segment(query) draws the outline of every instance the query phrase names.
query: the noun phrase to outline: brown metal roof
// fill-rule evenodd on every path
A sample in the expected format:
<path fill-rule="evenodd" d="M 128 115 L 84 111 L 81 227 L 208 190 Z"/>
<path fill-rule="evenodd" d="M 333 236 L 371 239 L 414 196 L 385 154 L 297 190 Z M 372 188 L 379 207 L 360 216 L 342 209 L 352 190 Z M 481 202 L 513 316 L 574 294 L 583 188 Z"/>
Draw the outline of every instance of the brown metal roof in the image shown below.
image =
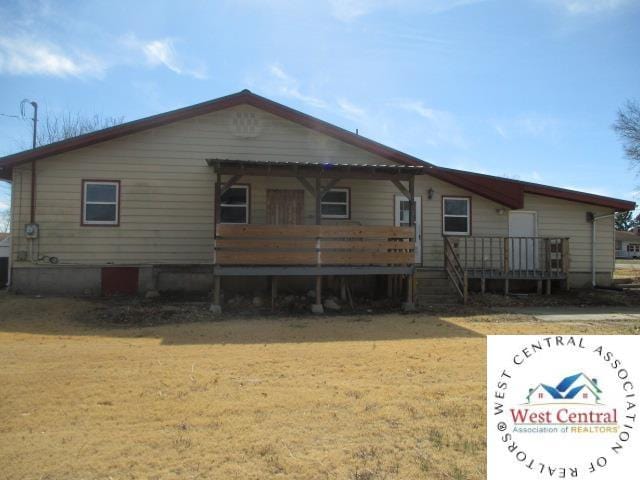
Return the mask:
<path fill-rule="evenodd" d="M 399 172 L 419 174 L 428 166 L 424 165 L 410 165 L 388 164 L 356 164 L 344 163 L 322 162 L 284 161 L 239 160 L 235 159 L 226 159 L 213 158 L 205 160 L 209 166 L 223 165 L 256 166 L 268 168 L 274 166 L 297 168 L 300 167 L 307 167 L 318 168 L 328 170 L 340 170 L 365 171 L 376 170 L 392 172 Z"/>
<path fill-rule="evenodd" d="M 638 243 L 640 243 L 640 235 L 629 231 L 622 231 L 616 230 L 615 235 L 615 239 L 618 241 L 630 241 Z"/>
<path fill-rule="evenodd" d="M 524 193 L 536 194 L 555 198 L 611 208 L 617 211 L 628 211 L 636 208 L 635 202 L 556 187 L 517 180 L 440 167 L 427 168 L 426 173 L 432 174 L 433 170 L 438 170 L 440 174 L 448 175 L 453 184 L 456 179 L 467 181 L 479 188 L 484 189 L 487 193 L 486 197 L 491 198 L 512 208 L 523 208 L 524 198 Z M 505 202 L 513 202 L 513 207 Z M 505 200 L 501 202 L 498 198 Z M 477 191 L 476 193 L 483 194 Z"/>
<path fill-rule="evenodd" d="M 0 178 L 10 180 L 12 167 L 18 164 L 48 157 L 171 123 L 243 104 L 250 105 L 327 135 L 396 163 L 407 166 L 422 167 L 422 173 L 428 174 L 504 205 L 510 208 L 522 208 L 525 192 L 613 208 L 619 211 L 633 210 L 636 206 L 634 202 L 547 186 L 439 167 L 336 126 L 246 90 L 240 92 L 191 106 L 137 120 L 0 158 Z"/>

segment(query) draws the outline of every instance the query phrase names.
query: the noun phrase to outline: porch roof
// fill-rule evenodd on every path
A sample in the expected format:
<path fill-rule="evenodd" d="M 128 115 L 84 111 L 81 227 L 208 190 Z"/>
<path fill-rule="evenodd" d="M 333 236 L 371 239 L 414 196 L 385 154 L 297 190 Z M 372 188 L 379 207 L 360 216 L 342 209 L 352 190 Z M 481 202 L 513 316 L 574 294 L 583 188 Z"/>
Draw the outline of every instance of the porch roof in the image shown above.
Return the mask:
<path fill-rule="evenodd" d="M 215 169 L 216 173 L 223 175 L 276 176 L 326 178 L 337 178 L 393 180 L 406 180 L 423 172 L 425 167 L 420 165 L 376 164 L 354 164 L 323 162 L 266 161 L 225 159 L 214 158 L 206 160 L 207 164 Z"/>

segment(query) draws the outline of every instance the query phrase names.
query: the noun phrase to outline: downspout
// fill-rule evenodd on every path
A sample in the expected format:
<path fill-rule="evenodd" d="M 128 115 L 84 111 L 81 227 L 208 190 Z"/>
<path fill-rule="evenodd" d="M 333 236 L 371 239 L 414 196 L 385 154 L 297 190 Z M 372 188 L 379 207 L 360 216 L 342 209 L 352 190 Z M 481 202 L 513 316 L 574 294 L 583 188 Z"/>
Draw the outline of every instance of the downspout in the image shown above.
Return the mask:
<path fill-rule="evenodd" d="M 33 224 L 35 223 L 36 211 L 36 160 L 33 160 L 31 164 L 31 202 L 30 223 Z M 30 102 L 34 109 L 33 126 L 32 144 L 32 148 L 35 149 L 37 145 L 37 133 L 38 111 L 38 104 L 34 101 Z"/>
<path fill-rule="evenodd" d="M 592 277 L 592 288 L 597 288 L 596 273 L 596 221 L 602 219 L 614 216 L 615 212 L 614 213 L 597 216 L 591 213 L 592 217 L 591 221 L 592 225 L 592 242 L 591 255 Z"/>
<path fill-rule="evenodd" d="M 31 180 L 30 203 L 30 224 L 35 224 L 36 212 L 36 162 L 34 159 L 31 163 Z"/>

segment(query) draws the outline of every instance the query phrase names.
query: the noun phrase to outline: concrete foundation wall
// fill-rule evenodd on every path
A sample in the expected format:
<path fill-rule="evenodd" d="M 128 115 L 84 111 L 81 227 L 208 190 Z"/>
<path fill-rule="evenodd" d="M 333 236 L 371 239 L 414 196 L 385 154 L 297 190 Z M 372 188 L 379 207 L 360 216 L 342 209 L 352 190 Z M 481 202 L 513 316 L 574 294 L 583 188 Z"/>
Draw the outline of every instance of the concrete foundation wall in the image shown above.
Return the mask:
<path fill-rule="evenodd" d="M 101 267 L 79 266 L 68 267 L 64 266 L 50 267 L 12 268 L 11 290 L 17 293 L 30 294 L 80 295 L 89 296 L 95 296 L 101 293 Z"/>
<path fill-rule="evenodd" d="M 86 296 L 100 296 L 102 291 L 102 266 L 74 266 L 50 265 L 25 268 L 13 268 L 11 290 L 17 293 Z M 142 295 L 151 290 L 172 293 L 207 293 L 212 291 L 213 285 L 212 265 L 187 265 L 181 266 L 173 265 L 155 266 L 138 266 L 138 293 Z M 225 295 L 262 293 L 270 294 L 271 283 L 268 277 L 222 277 L 221 289 Z M 315 277 L 281 277 L 278 281 L 278 294 L 302 293 L 315 288 Z M 348 278 L 348 283 L 353 293 L 369 293 L 374 294 L 387 284 L 376 277 L 366 277 L 354 276 Z M 339 283 L 336 277 L 326 277 L 324 284 L 326 289 L 335 290 L 339 289 Z"/>

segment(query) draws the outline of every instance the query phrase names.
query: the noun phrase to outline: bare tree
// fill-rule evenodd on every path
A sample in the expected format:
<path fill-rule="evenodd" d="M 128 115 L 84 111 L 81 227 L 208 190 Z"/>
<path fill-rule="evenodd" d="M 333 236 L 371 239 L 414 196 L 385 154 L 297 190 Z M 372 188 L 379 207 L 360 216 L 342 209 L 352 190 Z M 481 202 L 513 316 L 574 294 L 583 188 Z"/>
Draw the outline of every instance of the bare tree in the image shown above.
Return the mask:
<path fill-rule="evenodd" d="M 618 111 L 617 118 L 613 126 L 613 128 L 619 136 L 623 143 L 626 156 L 630 159 L 634 168 L 640 169 L 640 103 L 634 100 L 628 100 L 623 108 Z"/>
<path fill-rule="evenodd" d="M 68 113 L 58 116 L 52 116 L 48 115 L 39 122 L 36 142 L 38 146 L 45 145 L 102 129 L 112 127 L 117 125 L 123 123 L 124 117 L 114 117 L 104 116 L 96 114 L 91 117 L 87 117 L 77 113 Z"/>

